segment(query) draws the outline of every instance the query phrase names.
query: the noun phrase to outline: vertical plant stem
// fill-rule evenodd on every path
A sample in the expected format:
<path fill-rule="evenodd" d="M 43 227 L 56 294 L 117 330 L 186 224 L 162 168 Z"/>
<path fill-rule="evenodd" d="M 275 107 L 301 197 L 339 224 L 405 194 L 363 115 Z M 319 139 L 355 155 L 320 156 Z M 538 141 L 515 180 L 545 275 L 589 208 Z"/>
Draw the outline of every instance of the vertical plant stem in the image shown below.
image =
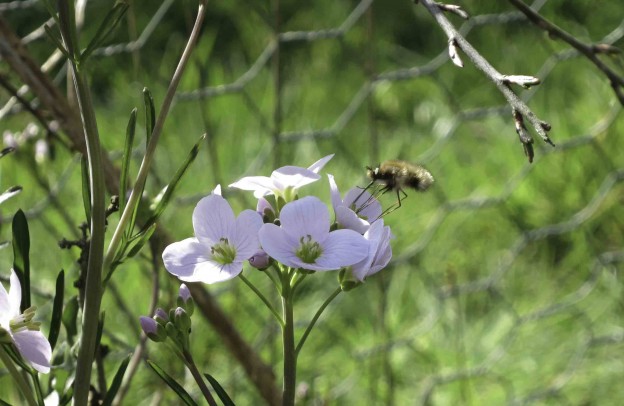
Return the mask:
<path fill-rule="evenodd" d="M 177 67 L 174 73 L 164 99 L 142 162 L 131 194 L 109 245 L 104 262 L 104 269 L 108 273 L 126 228 L 131 218 L 135 207 L 141 196 L 133 191 L 143 189 L 159 138 L 162 132 L 165 120 L 167 116 L 181 78 L 199 36 L 206 11 L 207 0 L 200 0 L 198 11 L 195 23 Z"/>
<path fill-rule="evenodd" d="M 204 396 L 210 406 L 217 406 L 217 404 L 205 383 L 203 378 L 197 368 L 193 360 L 192 355 L 188 351 L 184 350 L 183 353 L 186 364 L 198 385 Z"/>
<path fill-rule="evenodd" d="M 294 329 L 294 316 L 292 290 L 289 285 L 290 281 L 285 277 L 286 281 L 283 285 L 282 300 L 284 325 L 282 330 L 284 363 L 283 364 L 283 406 L 294 406 L 295 402 L 296 368 L 297 355 L 295 350 Z"/>
<path fill-rule="evenodd" d="M 9 355 L 7 353 L 4 347 L 4 345 L 0 345 L 0 358 L 9 372 L 20 389 L 26 400 L 28 404 L 32 406 L 38 405 L 33 396 L 32 390 L 20 372 L 15 366 Z"/>
<path fill-rule="evenodd" d="M 102 164 L 100 143 L 96 120 L 89 89 L 86 79 L 73 61 L 71 65 L 75 87 L 86 139 L 90 177 L 91 193 L 91 237 L 89 249 L 89 256 L 85 288 L 85 298 L 83 312 L 81 340 L 77 363 L 76 376 L 74 387 L 74 405 L 86 405 L 89 391 L 92 366 L 94 356 L 102 293 L 101 285 L 105 227 L 105 188 Z"/>

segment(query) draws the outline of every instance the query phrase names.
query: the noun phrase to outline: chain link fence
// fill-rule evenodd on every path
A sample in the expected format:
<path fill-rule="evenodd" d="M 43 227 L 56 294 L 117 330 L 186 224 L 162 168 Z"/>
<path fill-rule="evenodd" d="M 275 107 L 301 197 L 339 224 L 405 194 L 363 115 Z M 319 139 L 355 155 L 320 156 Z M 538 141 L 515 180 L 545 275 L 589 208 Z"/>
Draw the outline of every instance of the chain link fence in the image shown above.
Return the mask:
<path fill-rule="evenodd" d="M 618 404 L 624 400 L 621 381 L 624 376 L 621 271 L 624 258 L 623 156 L 618 137 L 623 129 L 620 106 L 604 76 L 575 50 L 549 39 L 508 3 L 464 2 L 475 13 L 466 21 L 451 18 L 461 34 L 498 69 L 539 77 L 542 84 L 517 93 L 540 118 L 550 122 L 555 149 L 537 140 L 534 163 L 528 163 L 517 140 L 511 110 L 495 87 L 465 59 L 463 70 L 450 64 L 445 35 L 423 7 L 405 2 L 337 2 L 323 10 L 277 0 L 269 4 L 216 5 L 195 58 L 197 68 L 178 95 L 173 114 L 198 121 L 209 134 L 209 181 L 228 184 L 244 174 L 271 172 L 271 168 L 291 163 L 304 166 L 326 153 L 336 152 L 333 171 L 347 174 L 342 188 L 364 182 L 364 167 L 387 159 L 400 158 L 426 165 L 437 179 L 434 189 L 426 194 L 410 193 L 400 209 L 386 218 L 396 236 L 392 266 L 361 288 L 342 296 L 324 316 L 302 354 L 300 365 L 301 396 L 313 404 Z M 596 43 L 621 44 L 624 31 L 623 15 L 603 16 L 604 26 L 591 26 L 610 7 L 568 6 L 556 1 L 538 1 L 532 7 Z M 240 329 L 274 366 L 281 356 L 274 348 L 275 330 L 268 317 L 254 309 L 254 298 L 236 288 L 219 287 L 214 290 L 229 311 L 252 312 L 257 320 Z M 151 37 L 178 6 L 164 0 L 132 40 L 98 50 L 99 58 L 110 58 L 159 46 Z M 54 196 L 61 195 L 69 177 L 62 174 L 43 201 L 29 205 L 31 219 L 38 219 L 45 210 L 66 210 L 54 206 Z M 208 186 L 199 191 L 189 187 L 178 198 L 178 206 L 190 210 Z M 320 296 L 304 292 L 300 317 L 309 319 Z M 245 394 L 240 372 L 233 366 L 226 384 Z M 3 13 L 37 5 L 36 1 L 0 3 Z M 572 24 L 584 11 L 595 15 Z M 224 41 L 221 29 L 239 41 Z M 170 213 L 168 227 L 181 219 Z M 325 278 L 318 286 L 328 286 L 336 281 Z M 3 115 L 16 113 L 5 104 Z M 80 172 L 75 162 L 68 169 Z"/>

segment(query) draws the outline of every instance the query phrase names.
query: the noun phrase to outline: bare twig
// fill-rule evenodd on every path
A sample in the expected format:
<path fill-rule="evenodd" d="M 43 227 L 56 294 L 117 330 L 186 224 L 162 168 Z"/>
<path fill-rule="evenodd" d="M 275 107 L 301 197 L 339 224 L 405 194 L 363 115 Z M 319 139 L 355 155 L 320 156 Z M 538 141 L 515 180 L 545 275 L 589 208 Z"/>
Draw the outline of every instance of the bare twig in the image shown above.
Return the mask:
<path fill-rule="evenodd" d="M 597 55 L 604 54 L 622 53 L 620 49 L 609 44 L 587 44 L 582 42 L 542 16 L 520 0 L 507 0 L 527 17 L 530 21 L 549 34 L 549 37 L 560 39 L 574 48 L 588 59 L 601 71 L 606 75 L 621 105 L 624 105 L 624 76 L 618 74 L 600 59 Z"/>
<path fill-rule="evenodd" d="M 550 145 L 554 146 L 548 135 L 551 128 L 550 124 L 538 118 L 531 110 L 516 94 L 511 88 L 511 84 L 519 84 L 523 86 L 538 84 L 539 80 L 530 76 L 514 75 L 504 75 L 499 72 L 467 41 L 444 15 L 440 5 L 432 0 L 421 0 L 422 4 L 429 12 L 447 35 L 449 42 L 449 52 L 455 64 L 460 66 L 457 61 L 460 61 L 457 48 L 461 49 L 470 59 L 478 69 L 482 71 L 497 87 L 507 100 L 512 109 L 514 120 L 518 124 L 517 116 L 527 120 L 542 139 Z M 524 131 L 520 138 L 529 161 L 532 162 L 533 158 L 532 138 L 528 132 Z"/>

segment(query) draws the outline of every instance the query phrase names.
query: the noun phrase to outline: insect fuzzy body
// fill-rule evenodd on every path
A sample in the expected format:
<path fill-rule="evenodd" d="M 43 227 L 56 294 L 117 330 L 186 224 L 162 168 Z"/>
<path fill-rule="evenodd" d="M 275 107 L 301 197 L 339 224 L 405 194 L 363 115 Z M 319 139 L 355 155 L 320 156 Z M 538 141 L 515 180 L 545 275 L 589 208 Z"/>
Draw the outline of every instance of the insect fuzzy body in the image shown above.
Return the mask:
<path fill-rule="evenodd" d="M 387 214 L 401 207 L 401 201 L 407 197 L 407 195 L 404 189 L 408 188 L 423 192 L 427 190 L 434 182 L 434 178 L 428 170 L 421 166 L 398 160 L 388 160 L 381 163 L 377 168 L 367 167 L 367 176 L 371 179 L 371 183 L 364 189 L 366 190 L 376 182 L 380 183 L 384 186 L 375 195 L 377 197 L 389 191 L 395 191 L 397 196 L 397 203 L 385 210 L 382 214 L 382 216 Z"/>

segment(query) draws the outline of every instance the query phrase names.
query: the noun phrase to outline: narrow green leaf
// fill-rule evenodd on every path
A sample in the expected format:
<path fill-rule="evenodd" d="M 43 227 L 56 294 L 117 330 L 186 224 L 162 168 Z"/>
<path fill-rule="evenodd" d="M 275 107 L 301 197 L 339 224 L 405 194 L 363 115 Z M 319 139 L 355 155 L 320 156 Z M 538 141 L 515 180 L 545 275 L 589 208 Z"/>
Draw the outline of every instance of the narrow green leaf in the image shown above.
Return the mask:
<path fill-rule="evenodd" d="M 106 396 L 102 404 L 103 406 L 107 406 L 112 405 L 114 399 L 120 387 L 126 370 L 131 358 L 131 354 L 129 354 L 122 362 L 120 365 L 106 394 Z"/>
<path fill-rule="evenodd" d="M 11 147 L 7 147 L 1 150 L 0 151 L 0 158 L 1 158 L 15 151 L 15 148 Z"/>
<path fill-rule="evenodd" d="M 12 406 L 11 404 L 4 401 L 5 400 L 0 399 L 0 406 Z"/>
<path fill-rule="evenodd" d="M 90 179 L 87 158 L 82 154 L 81 161 L 82 185 L 82 193 L 83 205 L 87 222 L 90 226 L 91 212 L 91 200 Z"/>
<path fill-rule="evenodd" d="M 152 134 L 155 124 L 155 112 L 154 101 L 151 93 L 148 88 L 144 88 L 143 91 L 145 109 L 146 119 L 146 145 L 148 144 Z"/>
<path fill-rule="evenodd" d="M 79 46 L 77 38 L 75 15 L 75 7 L 74 0 L 57 0 L 58 9 L 59 29 L 60 29 L 67 52 L 70 56 L 70 58 L 73 62 L 77 62 L 79 60 L 77 50 Z"/>
<path fill-rule="evenodd" d="M 179 168 L 169 183 L 156 198 L 151 208 L 152 214 L 144 226 L 144 228 L 149 227 L 156 222 L 169 203 L 178 184 L 182 177 L 185 173 L 198 154 L 199 149 L 202 143 L 205 139 L 206 135 L 204 133 L 193 147 L 183 163 Z"/>
<path fill-rule="evenodd" d="M 67 335 L 69 343 L 72 344 L 74 343 L 74 338 L 77 333 L 77 316 L 79 308 L 78 301 L 78 297 L 74 295 L 67 303 L 63 312 L 62 317 L 62 322 L 65 328 Z"/>
<path fill-rule="evenodd" d="M 48 11 L 48 12 L 50 15 L 54 20 L 58 27 L 59 24 L 59 21 L 56 9 L 55 9 L 50 1 L 51 0 L 44 0 L 44 4 Z"/>
<path fill-rule="evenodd" d="M 59 406 L 63 406 L 68 405 L 71 401 L 73 397 L 73 385 L 68 388 L 66 393 L 63 394 L 59 401 Z"/>
<path fill-rule="evenodd" d="M 63 312 L 64 290 L 64 272 L 65 271 L 61 270 L 58 275 L 56 281 L 56 290 L 53 304 L 52 315 L 48 340 L 53 350 L 54 349 L 60 330 Z"/>
<path fill-rule="evenodd" d="M 22 296 L 20 308 L 22 312 L 31 306 L 30 289 L 30 275 L 29 258 L 30 242 L 28 224 L 24 213 L 20 208 L 13 217 L 12 225 L 13 251 L 14 256 L 13 267 L 19 278 L 21 284 Z"/>
<path fill-rule="evenodd" d="M 47 25 L 48 24 L 44 25 L 44 29 L 48 37 L 53 43 L 64 55 L 67 59 L 70 59 L 70 56 L 68 52 L 64 46 L 61 39 L 58 36 L 51 28 L 51 27 Z"/>
<path fill-rule="evenodd" d="M 147 359 L 147 363 L 152 369 L 180 398 L 186 405 L 193 406 L 197 404 L 185 390 L 182 386 L 178 383 L 155 363 Z"/>
<path fill-rule="evenodd" d="M 15 186 L 11 187 L 1 194 L 0 195 L 0 204 L 9 199 L 20 193 L 22 191 L 22 187 L 20 186 Z"/>
<path fill-rule="evenodd" d="M 204 375 L 210 383 L 218 397 L 223 402 L 224 406 L 235 406 L 235 404 L 229 396 L 219 383 L 211 374 L 205 373 Z"/>
<path fill-rule="evenodd" d="M 140 231 L 140 232 L 131 238 L 129 242 L 130 248 L 127 255 L 127 258 L 131 258 L 140 252 L 141 249 L 153 234 L 156 228 L 156 224 L 154 223 L 149 227 Z"/>
<path fill-rule="evenodd" d="M 120 178 L 119 194 L 120 208 L 120 213 L 123 213 L 126 203 L 127 182 L 133 143 L 135 134 L 137 114 L 137 110 L 135 107 L 131 112 L 130 117 L 126 131 L 126 135 L 122 160 L 122 164 Z"/>
<path fill-rule="evenodd" d="M 106 38 L 116 27 L 127 10 L 129 5 L 125 2 L 122 1 L 115 4 L 109 11 L 100 25 L 96 33 L 81 55 L 81 62 L 83 62 L 90 56 L 92 52 L 100 46 Z"/>

